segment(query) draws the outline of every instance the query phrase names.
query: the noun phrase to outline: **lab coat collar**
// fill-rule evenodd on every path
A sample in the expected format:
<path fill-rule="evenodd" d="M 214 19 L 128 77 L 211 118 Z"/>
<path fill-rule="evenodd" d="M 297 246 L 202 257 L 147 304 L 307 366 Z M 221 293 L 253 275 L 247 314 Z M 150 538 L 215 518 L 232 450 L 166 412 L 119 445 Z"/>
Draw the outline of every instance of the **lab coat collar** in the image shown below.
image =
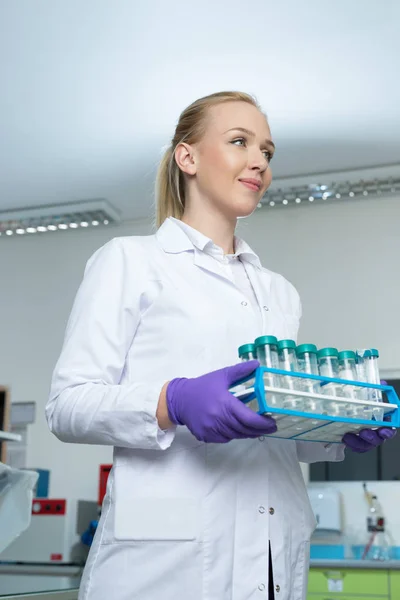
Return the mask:
<path fill-rule="evenodd" d="M 179 253 L 192 250 L 195 250 L 195 254 L 198 260 L 200 255 L 196 250 L 206 254 L 207 245 L 213 245 L 213 241 L 209 238 L 200 232 L 174 218 L 169 217 L 161 226 L 155 235 L 166 253 Z M 235 256 L 240 256 L 241 260 L 250 263 L 258 269 L 262 269 L 260 259 L 245 241 L 235 236 Z"/>

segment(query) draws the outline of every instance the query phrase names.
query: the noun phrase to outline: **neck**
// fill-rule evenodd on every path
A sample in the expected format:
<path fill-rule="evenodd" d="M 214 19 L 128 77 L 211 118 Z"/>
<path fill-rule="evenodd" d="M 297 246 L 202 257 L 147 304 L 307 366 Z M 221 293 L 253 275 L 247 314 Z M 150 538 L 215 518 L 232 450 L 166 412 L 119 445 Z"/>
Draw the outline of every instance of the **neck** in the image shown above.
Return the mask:
<path fill-rule="evenodd" d="M 189 204 L 185 209 L 182 219 L 183 222 L 192 227 L 204 235 L 208 237 L 218 246 L 223 250 L 224 254 L 234 254 L 234 234 L 236 226 L 236 219 L 232 220 L 225 217 L 219 212 L 208 207 L 206 210 L 198 211 L 191 209 Z"/>

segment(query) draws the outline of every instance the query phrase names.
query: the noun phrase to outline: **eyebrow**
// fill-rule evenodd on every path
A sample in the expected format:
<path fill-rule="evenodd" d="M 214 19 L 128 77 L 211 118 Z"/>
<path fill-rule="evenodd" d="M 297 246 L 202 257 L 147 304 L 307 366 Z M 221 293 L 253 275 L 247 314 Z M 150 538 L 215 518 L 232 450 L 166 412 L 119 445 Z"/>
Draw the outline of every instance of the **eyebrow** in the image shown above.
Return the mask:
<path fill-rule="evenodd" d="M 230 129 L 225 132 L 226 133 L 233 131 L 239 131 L 245 133 L 250 136 L 255 137 L 255 133 L 250 130 L 247 129 L 242 127 L 235 127 Z M 275 150 L 276 149 L 275 144 L 271 141 L 273 140 L 265 139 L 265 144 L 271 147 Z"/>

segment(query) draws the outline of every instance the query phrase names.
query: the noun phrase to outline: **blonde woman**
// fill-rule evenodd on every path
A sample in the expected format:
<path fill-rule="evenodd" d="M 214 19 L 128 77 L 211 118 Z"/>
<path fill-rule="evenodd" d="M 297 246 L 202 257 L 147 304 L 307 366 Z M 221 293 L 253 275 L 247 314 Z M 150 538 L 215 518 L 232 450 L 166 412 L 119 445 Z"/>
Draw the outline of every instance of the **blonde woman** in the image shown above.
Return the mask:
<path fill-rule="evenodd" d="M 297 291 L 281 276 L 263 268 L 257 254 L 242 240 L 234 236 L 237 219 L 252 214 L 269 185 L 274 147 L 267 119 L 251 96 L 229 91 L 197 100 L 182 113 L 173 140 L 161 163 L 157 182 L 158 230 L 154 236 L 113 238 L 89 260 L 69 321 L 62 352 L 54 373 L 46 415 L 51 429 L 61 441 L 114 445 L 114 460 L 98 528 L 84 572 L 79 596 L 80 600 L 240 600 L 274 598 L 284 600 L 305 600 L 310 539 L 315 523 L 298 461 L 343 460 L 344 445 L 329 446 L 268 438 L 277 429 L 273 419 L 257 415 L 227 392 L 231 383 L 254 370 L 259 363 L 237 364 L 237 346 L 264 334 L 296 339 L 302 309 Z"/>

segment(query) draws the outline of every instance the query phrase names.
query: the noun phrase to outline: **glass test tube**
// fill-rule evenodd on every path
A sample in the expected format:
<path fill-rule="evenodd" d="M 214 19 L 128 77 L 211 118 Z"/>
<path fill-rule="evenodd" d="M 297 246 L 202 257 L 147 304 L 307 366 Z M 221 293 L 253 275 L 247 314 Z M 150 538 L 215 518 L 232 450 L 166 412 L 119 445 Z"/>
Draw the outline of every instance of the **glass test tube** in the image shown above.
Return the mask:
<path fill-rule="evenodd" d="M 298 372 L 298 368 L 296 352 L 296 343 L 292 340 L 280 340 L 278 343 L 279 368 L 286 371 L 293 371 Z M 292 410 L 302 411 L 304 407 L 304 399 L 300 396 L 289 395 L 284 396 L 283 407 Z M 301 389 L 301 383 L 299 379 L 288 375 L 281 375 L 280 377 L 281 387 L 288 390 L 297 390 Z"/>
<path fill-rule="evenodd" d="M 380 384 L 379 363 L 379 353 L 377 349 L 371 349 L 366 352 L 365 360 L 366 364 L 367 383 Z M 369 389 L 369 397 L 371 401 L 383 403 L 382 391 L 374 389 Z M 374 407 L 372 410 L 375 420 L 383 421 L 384 415 L 383 407 Z"/>
<path fill-rule="evenodd" d="M 278 341 L 275 336 L 260 336 L 255 340 L 254 344 L 257 358 L 262 366 L 277 369 L 279 368 L 278 351 L 277 345 Z M 282 407 L 283 401 L 282 395 L 267 392 L 267 404 L 272 407 Z M 277 374 L 265 372 L 264 375 L 264 382 L 266 386 L 278 388 L 279 386 L 279 377 Z"/>
<path fill-rule="evenodd" d="M 338 356 L 339 362 L 339 378 L 357 382 L 357 377 L 356 356 L 355 352 L 348 350 L 340 351 Z M 372 410 L 367 406 L 349 403 L 347 406 L 347 415 L 354 418 L 367 419 L 367 420 L 372 418 Z M 343 396 L 355 400 L 359 400 L 363 399 L 363 389 L 356 386 L 345 384 L 342 387 Z"/>
<path fill-rule="evenodd" d="M 331 347 L 320 349 L 317 353 L 319 372 L 321 376 L 333 378 L 338 378 L 339 374 L 338 349 Z M 324 402 L 324 412 L 335 417 L 347 416 L 347 412 L 345 403 L 332 401 Z M 332 396 L 342 396 L 340 385 L 333 382 L 321 386 L 322 393 Z"/>
<path fill-rule="evenodd" d="M 304 344 L 297 346 L 296 351 L 299 372 L 317 375 L 319 374 L 317 355 L 317 347 L 313 344 Z M 323 400 L 316 398 L 310 398 L 304 397 L 304 412 L 322 413 L 323 409 Z M 321 393 L 320 382 L 309 379 L 300 379 L 301 386 L 304 391 L 312 394 Z"/>

